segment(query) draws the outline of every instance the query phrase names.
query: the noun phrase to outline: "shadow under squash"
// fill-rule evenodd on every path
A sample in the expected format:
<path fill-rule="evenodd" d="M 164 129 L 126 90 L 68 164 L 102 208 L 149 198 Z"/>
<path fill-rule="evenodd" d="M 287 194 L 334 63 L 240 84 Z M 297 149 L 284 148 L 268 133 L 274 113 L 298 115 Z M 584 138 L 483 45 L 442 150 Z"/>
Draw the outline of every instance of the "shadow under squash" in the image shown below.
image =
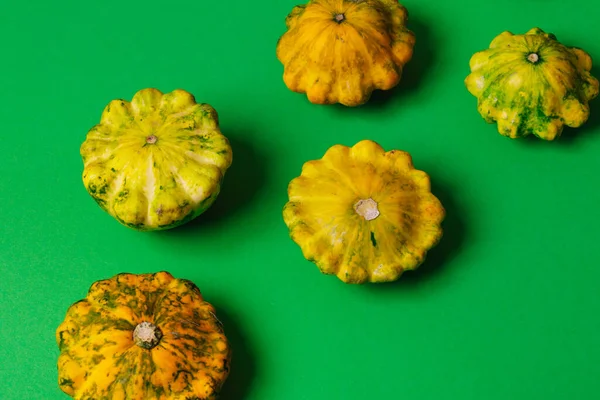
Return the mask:
<path fill-rule="evenodd" d="M 242 400 L 248 397 L 249 395 L 256 371 L 255 355 L 246 340 L 244 334 L 231 316 L 221 308 L 216 308 L 216 314 L 218 318 L 222 323 L 224 331 L 229 343 L 232 353 L 229 376 L 223 385 L 219 398 L 221 400 Z"/>
<path fill-rule="evenodd" d="M 210 208 L 193 220 L 171 230 L 185 232 L 195 229 L 203 225 L 211 225 L 226 218 L 230 218 L 250 204 L 263 187 L 267 170 L 266 160 L 248 140 L 233 132 L 223 132 L 229 139 L 233 154 L 232 163 L 226 173 L 221 185 L 220 193 Z"/>
<path fill-rule="evenodd" d="M 424 262 L 417 269 L 404 272 L 397 281 L 386 283 L 366 284 L 374 290 L 381 290 L 381 287 L 396 288 L 400 285 L 406 285 L 411 286 L 425 281 L 432 278 L 437 274 L 441 273 L 446 265 L 459 253 L 465 242 L 468 231 L 465 223 L 464 216 L 451 195 L 450 190 L 433 177 L 431 186 L 432 192 L 441 202 L 446 212 L 445 220 L 442 223 L 443 235 L 439 243 L 428 251 Z"/>

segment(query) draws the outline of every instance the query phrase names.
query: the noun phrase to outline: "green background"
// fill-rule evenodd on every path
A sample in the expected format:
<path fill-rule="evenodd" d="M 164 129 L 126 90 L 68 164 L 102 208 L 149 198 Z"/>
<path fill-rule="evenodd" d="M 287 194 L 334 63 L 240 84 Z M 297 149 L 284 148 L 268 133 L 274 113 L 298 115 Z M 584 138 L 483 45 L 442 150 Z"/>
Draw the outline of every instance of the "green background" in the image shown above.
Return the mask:
<path fill-rule="evenodd" d="M 596 399 L 600 390 L 600 256 L 599 235 L 600 101 L 592 101 L 592 118 L 579 130 L 568 129 L 557 143 L 503 138 L 477 114 L 475 99 L 463 87 L 470 57 L 506 29 L 518 34 L 536 26 L 556 34 L 562 43 L 582 47 L 600 62 L 600 43 L 597 39 L 599 1 L 405 1 L 418 44 L 397 90 L 376 94 L 364 108 L 310 105 L 304 96 L 288 91 L 282 80 L 282 67 L 274 55 L 277 39 L 285 31 L 284 18 L 297 1 L 173 1 L 31 2 L 4 0 L 0 6 L 0 206 L 0 399 L 65 399 L 57 384 L 55 331 L 70 303 L 84 297 L 91 283 L 124 271 L 138 273 L 165 270 L 196 283 L 223 321 L 234 352 L 232 371 L 221 398 L 226 399 Z M 349 145 L 366 138 L 378 141 L 384 148 L 410 151 L 416 167 L 430 173 L 433 191 L 446 206 L 445 237 L 420 270 L 406 274 L 395 284 L 352 286 L 318 272 L 290 239 L 281 215 L 288 183 L 307 160 L 319 158 L 334 143 Z M 142 234 L 121 226 L 95 204 L 82 185 L 79 148 L 88 129 L 98 122 L 104 106 L 114 98 L 130 99 L 137 90 L 150 86 L 165 92 L 181 87 L 218 109 L 222 129 L 232 143 L 234 160 L 216 204 L 198 220 L 176 230 Z"/>

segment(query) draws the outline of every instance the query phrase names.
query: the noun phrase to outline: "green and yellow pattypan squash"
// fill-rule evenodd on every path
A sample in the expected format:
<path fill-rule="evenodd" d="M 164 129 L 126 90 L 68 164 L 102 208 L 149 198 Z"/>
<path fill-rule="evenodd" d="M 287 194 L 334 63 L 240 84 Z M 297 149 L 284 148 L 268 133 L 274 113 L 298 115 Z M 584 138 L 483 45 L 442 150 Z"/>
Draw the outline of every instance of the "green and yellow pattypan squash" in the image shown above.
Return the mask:
<path fill-rule="evenodd" d="M 146 231 L 172 228 L 192 220 L 211 206 L 218 196 L 224 175 L 232 162 L 232 151 L 229 141 L 220 131 L 217 112 L 210 105 L 196 103 L 194 96 L 181 89 L 165 94 L 156 89 L 148 88 L 135 93 L 131 102 L 123 100 L 113 100 L 104 109 L 100 122 L 89 131 L 80 149 L 84 165 L 82 178 L 86 189 L 100 207 L 124 225 L 137 230 Z"/>
<path fill-rule="evenodd" d="M 522 35 L 515 35 L 509 32 L 503 32 L 492 41 L 488 49 L 475 53 L 470 60 L 471 72 L 464 81 L 468 91 L 477 98 L 479 114 L 489 123 L 497 122 L 498 133 L 511 138 L 519 138 L 532 134 L 544 140 L 554 140 L 561 136 L 564 125 L 575 128 L 579 127 L 587 121 L 590 111 L 588 103 L 598 95 L 599 81 L 589 73 L 593 63 L 590 55 L 583 50 L 575 47 L 568 47 L 560 43 L 555 36 L 535 27 Z"/>

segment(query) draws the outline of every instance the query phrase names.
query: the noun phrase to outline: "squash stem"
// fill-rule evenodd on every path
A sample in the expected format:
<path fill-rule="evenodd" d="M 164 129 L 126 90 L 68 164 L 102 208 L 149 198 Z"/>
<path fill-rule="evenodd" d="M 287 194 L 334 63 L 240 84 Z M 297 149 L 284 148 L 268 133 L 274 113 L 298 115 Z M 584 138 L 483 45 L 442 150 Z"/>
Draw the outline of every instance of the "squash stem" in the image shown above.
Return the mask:
<path fill-rule="evenodd" d="M 354 207 L 356 213 L 368 221 L 374 220 L 376 218 L 380 215 L 377 202 L 370 198 L 366 199 L 362 199 L 357 202 Z"/>
<path fill-rule="evenodd" d="M 155 144 L 157 142 L 158 138 L 154 135 L 151 135 L 146 138 L 146 143 L 151 144 Z"/>
<path fill-rule="evenodd" d="M 163 335 L 161 330 L 155 325 L 149 322 L 140 322 L 136 327 L 133 333 L 133 339 L 135 344 L 142 348 L 147 349 L 151 349 L 157 345 L 160 341 Z"/>
<path fill-rule="evenodd" d="M 336 14 L 334 18 L 337 23 L 340 23 L 344 21 L 345 19 L 345 15 L 342 13 L 338 13 L 340 14 Z"/>
<path fill-rule="evenodd" d="M 539 60 L 539 55 L 536 53 L 530 53 L 527 58 L 529 62 L 533 63 L 534 64 L 538 62 Z"/>

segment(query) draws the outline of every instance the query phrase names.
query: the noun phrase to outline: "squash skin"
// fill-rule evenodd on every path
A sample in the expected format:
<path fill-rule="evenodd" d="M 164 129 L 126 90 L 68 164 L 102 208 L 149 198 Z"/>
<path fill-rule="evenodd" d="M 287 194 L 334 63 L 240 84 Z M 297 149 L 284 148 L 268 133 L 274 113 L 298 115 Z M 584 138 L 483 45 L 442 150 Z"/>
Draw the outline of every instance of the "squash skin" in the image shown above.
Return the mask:
<path fill-rule="evenodd" d="M 416 35 L 406 27 L 409 12 L 396 0 L 310 0 L 307 4 L 295 6 L 286 18 L 287 31 L 279 38 L 276 50 L 277 57 L 284 66 L 283 81 L 292 92 L 305 93 L 312 104 L 328 104 L 339 103 L 346 106 L 353 107 L 366 103 L 374 90 L 389 90 L 396 86 L 400 81 L 404 66 L 412 58 Z M 343 14 L 344 19 L 339 23 L 335 20 L 336 16 Z"/>
<path fill-rule="evenodd" d="M 568 47 L 560 43 L 553 34 L 547 33 L 539 28 L 534 28 L 522 35 L 515 35 L 507 30 L 494 38 L 488 49 L 475 53 L 470 60 L 471 73 L 464 79 L 468 91 L 478 99 L 478 111 L 486 122 L 491 123 L 497 122 L 498 133 L 513 139 L 533 135 L 543 140 L 552 141 L 560 137 L 565 125 L 576 129 L 587 121 L 590 111 L 588 102 L 598 96 L 599 81 L 591 75 L 592 61 L 590 55 L 583 50 L 575 47 Z"/>
<path fill-rule="evenodd" d="M 113 100 L 105 107 L 99 123 L 90 129 L 80 148 L 80 152 L 84 166 L 82 177 L 85 188 L 100 207 L 123 225 L 139 231 L 165 230 L 179 226 L 197 217 L 210 207 L 217 198 L 225 174 L 232 162 L 232 150 L 228 140 L 220 131 L 217 111 L 212 106 L 196 103 L 194 96 L 181 89 L 165 94 L 156 89 L 148 88 L 135 93 L 131 102 L 123 100 Z"/>
<path fill-rule="evenodd" d="M 351 147 L 336 145 L 329 148 L 321 159 L 305 162 L 301 174 L 290 182 L 288 188 L 289 201 L 283 207 L 283 219 L 289 230 L 291 239 L 301 248 L 304 257 L 315 264 L 323 274 L 336 276 L 345 283 L 355 284 L 388 282 L 397 280 L 404 271 L 417 268 L 424 261 L 427 251 L 438 243 L 442 236 L 441 224 L 445 217 L 445 210 L 439 200 L 430 192 L 430 178 L 426 173 L 414 168 L 410 154 L 400 150 L 385 151 L 379 144 L 370 140 L 363 140 Z"/>
<path fill-rule="evenodd" d="M 119 274 L 109 279 L 95 282 L 91 287 L 86 298 L 74 303 L 68 310 L 65 318 L 56 331 L 56 339 L 60 352 L 57 364 L 59 386 L 63 392 L 77 400 L 175 400 L 192 399 L 215 400 L 228 375 L 231 353 L 228 341 L 212 305 L 203 299 L 197 286 L 188 280 L 176 279 L 169 273 L 164 271 L 153 274 Z M 142 322 L 151 322 L 160 328 L 163 336 L 155 347 L 147 349 L 137 346 L 133 339 L 134 328 Z"/>

